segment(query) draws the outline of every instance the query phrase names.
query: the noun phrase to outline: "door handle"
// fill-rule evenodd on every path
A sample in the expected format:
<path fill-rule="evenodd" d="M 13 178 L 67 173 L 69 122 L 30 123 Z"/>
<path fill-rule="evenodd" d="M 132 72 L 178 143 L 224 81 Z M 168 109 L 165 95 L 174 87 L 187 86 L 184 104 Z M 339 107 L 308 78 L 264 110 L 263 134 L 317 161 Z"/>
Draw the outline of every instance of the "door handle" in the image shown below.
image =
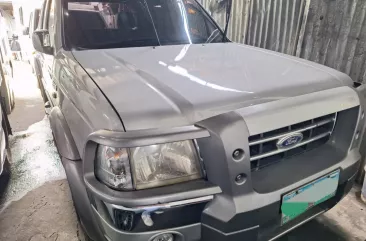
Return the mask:
<path fill-rule="evenodd" d="M 57 97 L 57 93 L 56 92 L 52 92 L 52 96 L 55 100 Z"/>

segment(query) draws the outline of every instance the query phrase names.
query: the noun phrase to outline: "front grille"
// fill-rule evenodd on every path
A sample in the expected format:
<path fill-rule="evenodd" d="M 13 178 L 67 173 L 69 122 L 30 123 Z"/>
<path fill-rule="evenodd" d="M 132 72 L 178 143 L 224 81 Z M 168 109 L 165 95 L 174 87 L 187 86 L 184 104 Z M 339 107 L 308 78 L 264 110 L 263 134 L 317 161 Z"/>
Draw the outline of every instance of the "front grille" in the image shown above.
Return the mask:
<path fill-rule="evenodd" d="M 337 114 L 335 113 L 306 121 L 282 128 L 249 137 L 250 155 L 251 167 L 252 171 L 256 171 L 265 167 L 293 156 L 318 147 L 328 141 L 331 135 L 335 125 Z M 294 144 L 287 147 L 279 146 L 279 142 L 285 137 L 298 134 L 300 132 L 303 136 L 302 140 Z"/>

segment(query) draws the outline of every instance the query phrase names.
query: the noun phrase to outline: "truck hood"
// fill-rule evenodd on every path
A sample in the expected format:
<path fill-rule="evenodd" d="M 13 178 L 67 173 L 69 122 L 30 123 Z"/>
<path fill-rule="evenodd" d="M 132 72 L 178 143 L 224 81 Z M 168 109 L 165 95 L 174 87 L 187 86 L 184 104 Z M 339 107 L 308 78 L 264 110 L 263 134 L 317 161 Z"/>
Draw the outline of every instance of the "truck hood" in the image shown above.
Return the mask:
<path fill-rule="evenodd" d="M 346 75 L 332 69 L 313 63 L 293 57 L 253 47 L 231 43 L 221 43 L 204 45 L 184 45 L 153 47 L 127 48 L 100 50 L 73 51 L 73 55 L 104 93 L 121 117 L 126 130 L 133 130 L 155 128 L 190 125 L 207 118 L 248 106 L 337 87 L 348 85 L 353 85 L 351 79 Z"/>

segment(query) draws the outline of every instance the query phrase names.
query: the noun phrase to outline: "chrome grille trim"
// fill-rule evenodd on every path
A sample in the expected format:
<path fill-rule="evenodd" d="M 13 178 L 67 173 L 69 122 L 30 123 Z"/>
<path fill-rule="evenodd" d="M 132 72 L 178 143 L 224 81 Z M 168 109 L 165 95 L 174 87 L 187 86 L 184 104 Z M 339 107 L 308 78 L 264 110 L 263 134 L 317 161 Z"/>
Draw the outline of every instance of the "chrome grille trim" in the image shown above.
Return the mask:
<path fill-rule="evenodd" d="M 334 122 L 335 124 L 335 118 L 331 118 L 314 124 L 312 124 L 306 127 L 293 131 L 271 137 L 266 138 L 262 138 L 260 139 L 249 143 L 249 146 L 251 146 L 263 143 L 274 140 L 279 139 L 288 135 L 294 134 L 295 133 L 302 132 L 316 128 L 329 123 Z M 262 133 L 261 135 L 263 135 Z M 312 121 L 313 123 L 313 120 Z"/>
<path fill-rule="evenodd" d="M 334 129 L 337 118 L 337 113 L 326 115 L 312 119 L 274 130 L 249 137 L 250 156 L 251 166 L 252 170 L 258 170 L 281 160 L 304 152 L 317 147 L 328 141 Z M 284 147 L 278 146 L 281 139 L 292 135 L 296 135 L 296 133 L 302 133 L 304 138 L 298 143 L 288 147 Z"/>
<path fill-rule="evenodd" d="M 273 155 L 282 153 L 295 148 L 308 144 L 312 142 L 320 139 L 325 137 L 332 134 L 331 133 L 330 131 L 323 134 L 319 135 L 318 135 L 300 143 L 291 147 L 292 148 L 281 149 L 275 150 L 277 151 L 268 152 L 264 154 L 258 155 L 255 156 L 250 158 L 251 161 L 259 160 L 260 159 L 271 156 Z"/>

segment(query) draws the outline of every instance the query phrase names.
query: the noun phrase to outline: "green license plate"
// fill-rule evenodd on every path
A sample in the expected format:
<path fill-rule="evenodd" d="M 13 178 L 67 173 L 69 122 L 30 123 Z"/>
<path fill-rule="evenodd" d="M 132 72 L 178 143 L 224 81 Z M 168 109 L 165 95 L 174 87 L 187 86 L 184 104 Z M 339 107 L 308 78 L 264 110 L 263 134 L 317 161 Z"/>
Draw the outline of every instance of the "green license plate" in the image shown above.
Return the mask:
<path fill-rule="evenodd" d="M 282 197 L 282 203 L 281 207 L 282 217 L 282 225 L 288 222 L 305 212 L 312 207 L 317 205 L 335 196 L 339 182 L 340 170 L 337 170 L 328 175 L 318 179 L 295 190 L 287 194 Z"/>

